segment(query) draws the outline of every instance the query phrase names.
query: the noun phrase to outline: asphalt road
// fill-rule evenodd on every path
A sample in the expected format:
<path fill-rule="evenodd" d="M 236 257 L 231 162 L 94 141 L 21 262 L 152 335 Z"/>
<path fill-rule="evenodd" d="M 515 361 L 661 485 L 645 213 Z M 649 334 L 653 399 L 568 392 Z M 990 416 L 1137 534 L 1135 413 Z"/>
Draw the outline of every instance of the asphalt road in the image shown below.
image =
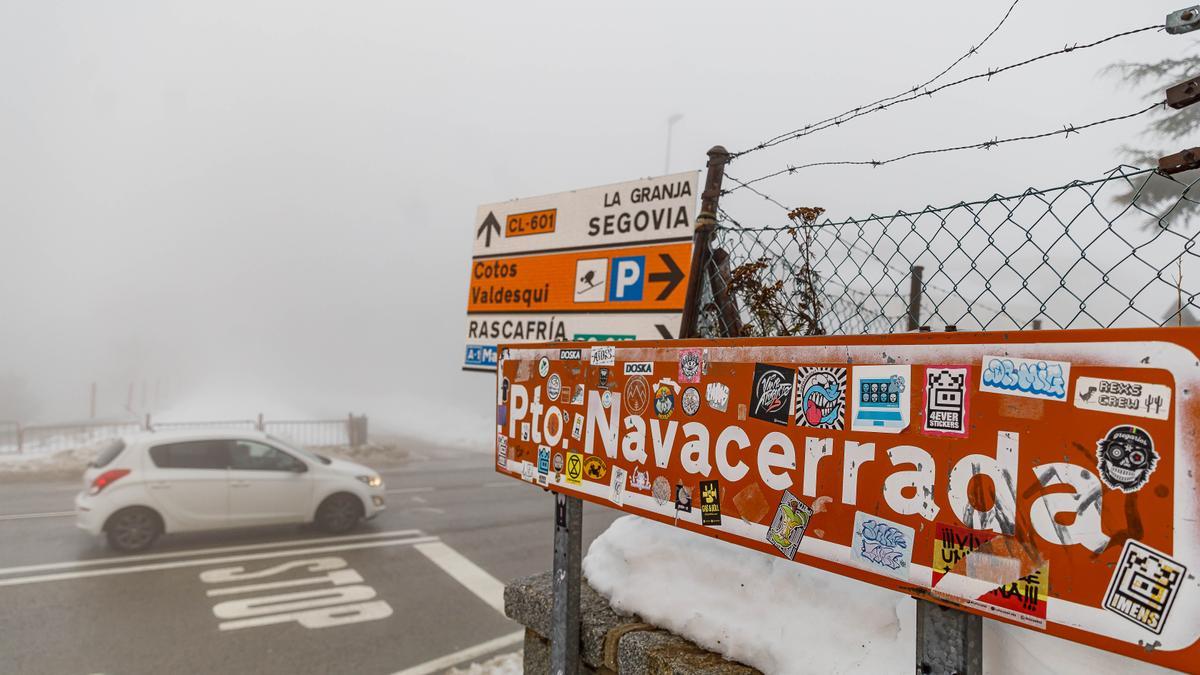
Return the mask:
<path fill-rule="evenodd" d="M 549 569 L 552 563 L 553 497 L 542 489 L 494 474 L 489 456 L 418 461 L 384 474 L 390 506 L 383 515 L 342 538 L 294 527 L 168 536 L 142 555 L 119 555 L 73 526 L 72 501 L 79 483 L 31 482 L 0 485 L 0 674 L 122 674 L 176 672 L 359 673 L 435 672 L 520 648 L 519 626 L 502 616 L 502 582 Z M 615 511 L 584 504 L 584 548 L 620 514 Z"/>

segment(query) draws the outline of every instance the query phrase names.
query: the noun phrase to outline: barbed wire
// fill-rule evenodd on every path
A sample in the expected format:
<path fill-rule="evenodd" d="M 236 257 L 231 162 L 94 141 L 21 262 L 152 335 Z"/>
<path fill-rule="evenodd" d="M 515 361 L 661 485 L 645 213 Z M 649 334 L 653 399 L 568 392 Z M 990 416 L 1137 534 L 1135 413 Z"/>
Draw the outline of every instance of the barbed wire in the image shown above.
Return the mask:
<path fill-rule="evenodd" d="M 1130 180 L 1145 174 L 1158 172 L 1157 168 L 1144 168 L 1127 165 L 1122 165 L 1113 169 L 1105 177 L 1084 181 L 1075 180 L 1059 186 L 1041 189 L 1030 188 L 1020 193 L 1004 196 L 996 194 L 986 199 L 958 203 L 941 207 L 928 206 L 918 211 L 906 211 L 900 210 L 892 214 L 872 214 L 868 216 L 836 221 L 828 220 L 805 227 L 819 228 L 840 226 L 848 224 L 858 224 L 925 215 L 958 209 L 963 207 L 980 206 L 992 203 L 1009 201 L 1061 191 L 1071 188 L 1085 187 L 1102 184 L 1115 180 Z M 729 218 L 738 230 L 749 232 L 785 231 L 799 228 L 798 224 L 753 226 L 745 226 Z M 1178 183 L 1176 178 L 1164 174 L 1165 178 Z"/>
<path fill-rule="evenodd" d="M 881 100 L 787 132 L 767 139 L 752 147 L 732 153 L 729 157 L 731 161 L 741 156 L 843 124 L 851 120 L 925 97 L 931 97 L 936 93 L 946 89 L 984 78 L 990 81 L 993 76 L 1030 65 L 1048 58 L 1095 47 L 1118 39 L 1153 30 L 1163 30 L 1161 23 L 1149 26 L 1123 31 L 1089 43 L 1066 45 L 1062 48 L 1002 67 L 992 69 L 940 85 L 931 89 L 920 87 L 922 91 L 910 91 L 906 96 Z"/>
<path fill-rule="evenodd" d="M 744 188 L 748 188 L 753 184 L 785 174 L 792 174 L 801 169 L 832 166 L 870 166 L 874 168 L 917 157 L 973 149 L 989 150 L 997 146 L 1017 142 L 1043 139 L 1061 134 L 1068 138 L 1073 133 L 1078 133 L 1091 128 L 1144 115 L 1160 107 L 1165 108 L 1166 104 L 1165 98 L 1135 112 L 1111 117 L 1081 125 L 1066 124 L 1060 129 L 1039 133 L 1002 139 L 996 138 L 976 143 L 915 151 L 882 160 L 843 160 L 815 162 L 787 167 L 744 182 L 727 174 L 728 178 L 738 183 L 738 187 L 721 192 L 727 194 Z M 756 190 L 755 193 L 781 206 L 778 201 Z"/>

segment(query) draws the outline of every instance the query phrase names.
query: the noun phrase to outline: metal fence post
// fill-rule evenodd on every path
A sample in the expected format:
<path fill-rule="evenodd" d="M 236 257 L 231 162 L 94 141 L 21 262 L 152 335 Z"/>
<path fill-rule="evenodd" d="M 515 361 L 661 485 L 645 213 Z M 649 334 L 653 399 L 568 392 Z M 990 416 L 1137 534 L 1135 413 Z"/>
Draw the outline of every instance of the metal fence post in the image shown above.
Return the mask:
<path fill-rule="evenodd" d="M 22 425 L 18 422 L 16 426 L 17 450 L 18 454 L 23 454 L 23 445 L 24 431 Z"/>
<path fill-rule="evenodd" d="M 923 266 L 911 266 L 909 303 L 907 315 L 907 330 L 912 331 L 917 330 L 920 325 L 920 306 L 922 294 L 922 286 Z"/>
<path fill-rule="evenodd" d="M 692 258 L 679 334 L 679 339 L 697 337 L 697 327 L 700 308 L 699 305 L 704 273 L 711 254 L 711 240 L 715 230 L 717 209 L 723 181 L 725 167 L 729 160 L 729 153 L 723 146 L 718 145 L 712 147 L 708 152 L 707 172 L 704 189 L 701 194 L 701 207 L 694 226 Z"/>
<path fill-rule="evenodd" d="M 982 617 L 917 598 L 916 651 L 917 672 L 923 675 L 982 675 Z"/>
<path fill-rule="evenodd" d="M 552 579 L 553 599 L 551 622 L 551 647 L 550 662 L 552 675 L 577 675 L 580 667 L 580 612 L 582 500 L 578 498 L 555 492 L 554 562 Z"/>
<path fill-rule="evenodd" d="M 260 412 L 257 416 L 255 427 L 256 431 L 262 432 L 266 431 L 265 430 L 264 414 Z"/>

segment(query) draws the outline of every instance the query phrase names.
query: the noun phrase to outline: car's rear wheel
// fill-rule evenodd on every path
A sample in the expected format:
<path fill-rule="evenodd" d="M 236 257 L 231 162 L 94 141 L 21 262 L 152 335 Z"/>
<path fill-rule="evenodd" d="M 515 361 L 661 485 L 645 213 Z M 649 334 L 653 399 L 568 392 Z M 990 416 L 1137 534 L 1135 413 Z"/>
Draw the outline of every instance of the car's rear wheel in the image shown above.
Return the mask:
<path fill-rule="evenodd" d="M 337 534 L 346 532 L 354 528 L 362 518 L 364 511 L 362 503 L 356 496 L 346 493 L 339 493 L 330 496 L 323 501 L 317 511 L 314 523 L 321 529 L 327 532 Z"/>
<path fill-rule="evenodd" d="M 122 552 L 133 552 L 143 550 L 150 546 L 162 533 L 162 522 L 153 510 L 143 507 L 130 507 L 117 512 L 108 521 L 105 529 L 108 542 L 111 547 Z"/>

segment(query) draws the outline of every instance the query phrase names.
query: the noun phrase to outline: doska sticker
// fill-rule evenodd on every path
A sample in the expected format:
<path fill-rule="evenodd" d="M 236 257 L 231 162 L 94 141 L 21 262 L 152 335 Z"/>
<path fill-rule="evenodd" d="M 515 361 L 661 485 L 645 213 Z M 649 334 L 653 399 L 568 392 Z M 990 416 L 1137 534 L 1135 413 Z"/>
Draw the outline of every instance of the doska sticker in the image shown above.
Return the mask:
<path fill-rule="evenodd" d="M 623 365 L 623 374 L 627 376 L 634 375 L 651 375 L 653 371 L 654 362 L 625 362 Z"/>
<path fill-rule="evenodd" d="M 681 399 L 681 406 L 685 414 L 689 416 L 693 416 L 699 411 L 700 405 L 700 396 L 698 390 L 694 387 L 689 387 L 683 391 Z"/>
<path fill-rule="evenodd" d="M 907 365 L 878 365 L 874 366 L 854 366 L 852 372 L 854 382 L 852 406 L 854 413 L 851 426 L 853 431 L 897 433 L 909 427 L 911 411 L 911 367 Z"/>
<path fill-rule="evenodd" d="M 1187 569 L 1184 565 L 1138 541 L 1130 539 L 1125 542 L 1121 555 L 1106 593 L 1103 607 L 1156 634 L 1161 634 L 1181 585 L 1186 577 Z"/>
<path fill-rule="evenodd" d="M 752 387 L 749 415 L 760 420 L 786 426 L 791 409 L 792 391 L 795 374 L 793 369 L 765 364 L 756 363 Z"/>
<path fill-rule="evenodd" d="M 590 357 L 590 364 L 596 366 L 615 366 L 615 347 L 611 346 L 596 346 L 591 348 Z"/>
<path fill-rule="evenodd" d="M 1073 403 L 1076 408 L 1094 410 L 1128 416 L 1135 416 L 1163 420 L 1168 419 L 1171 400 L 1171 389 L 1166 385 L 1152 384 L 1080 376 L 1076 381 Z"/>
<path fill-rule="evenodd" d="M 1111 429 L 1105 437 L 1097 443 L 1098 472 L 1103 483 L 1111 489 L 1118 489 L 1126 493 L 1136 492 L 1144 486 L 1157 465 L 1159 458 L 1151 437 L 1144 429 L 1131 425 L 1121 425 Z"/>
<path fill-rule="evenodd" d="M 845 368 L 802 367 L 797 369 L 795 400 L 795 422 L 798 426 L 839 430 L 844 429 L 844 419 L 847 372 Z"/>
<path fill-rule="evenodd" d="M 1066 401 L 1066 382 L 1069 375 L 1071 364 L 1066 362 L 1048 361 L 1000 356 L 984 356 L 982 360 L 983 366 L 981 377 L 980 391 L 1059 401 Z"/>
<path fill-rule="evenodd" d="M 729 387 L 723 383 L 717 382 L 709 382 L 706 387 L 706 401 L 711 408 L 720 412 L 726 412 L 728 407 L 729 395 Z"/>
<path fill-rule="evenodd" d="M 559 351 L 559 361 L 578 361 L 582 358 L 580 349 L 563 349 Z"/>
<path fill-rule="evenodd" d="M 718 526 L 722 524 L 719 481 L 715 480 L 699 481 L 700 490 L 702 525 Z"/>
<path fill-rule="evenodd" d="M 851 558 L 859 567 L 907 581 L 909 577 L 915 533 L 913 528 L 887 520 L 877 516 L 858 511 L 855 518 L 851 551 Z"/>
<path fill-rule="evenodd" d="M 774 545 L 787 559 L 793 560 L 809 523 L 813 510 L 797 498 L 789 491 L 785 490 L 782 496 L 774 517 L 767 534 L 767 541 Z"/>
<path fill-rule="evenodd" d="M 967 437 L 970 371 L 967 366 L 928 366 L 925 370 L 925 395 L 923 431 L 930 434 L 963 437 Z"/>
<path fill-rule="evenodd" d="M 679 381 L 682 383 L 688 383 L 692 384 L 699 383 L 701 374 L 702 356 L 703 353 L 701 349 L 687 349 L 679 351 Z"/>
<path fill-rule="evenodd" d="M 641 415 L 645 410 L 650 399 L 650 388 L 646 379 L 640 375 L 635 375 L 627 380 L 624 388 L 622 397 L 627 411 L 633 415 Z"/>

